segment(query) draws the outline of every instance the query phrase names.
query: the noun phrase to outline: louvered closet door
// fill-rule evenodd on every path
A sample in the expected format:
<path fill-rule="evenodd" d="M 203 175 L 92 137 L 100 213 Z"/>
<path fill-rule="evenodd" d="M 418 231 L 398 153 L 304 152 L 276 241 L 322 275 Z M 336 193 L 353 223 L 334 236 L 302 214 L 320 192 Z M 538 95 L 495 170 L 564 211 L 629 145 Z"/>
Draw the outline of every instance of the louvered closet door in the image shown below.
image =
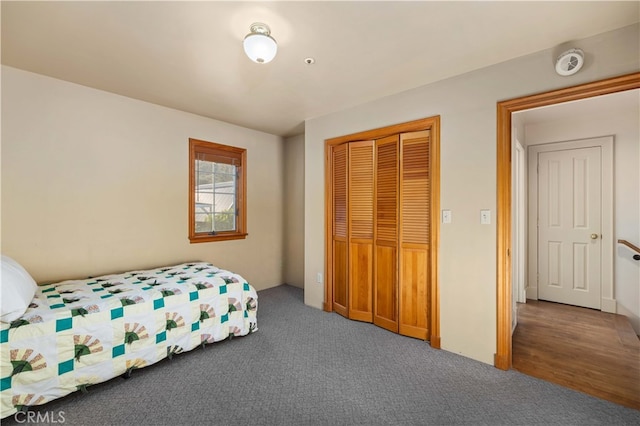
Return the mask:
<path fill-rule="evenodd" d="M 347 207 L 348 201 L 348 146 L 344 144 L 332 147 L 331 158 L 332 211 L 333 217 L 332 244 L 333 256 L 332 278 L 333 286 L 333 306 L 335 311 L 341 315 L 348 317 L 348 240 L 348 211 Z"/>
<path fill-rule="evenodd" d="M 398 188 L 399 134 L 378 140 L 375 144 L 375 203 L 374 215 L 375 219 L 374 236 L 374 313 L 373 320 L 374 324 L 394 332 L 398 333 L 398 254 L 397 250 L 398 240 Z"/>
<path fill-rule="evenodd" d="M 348 298 L 349 302 L 349 318 L 356 320 L 372 322 L 372 286 L 373 250 L 373 205 L 374 191 L 373 187 L 374 151 L 374 140 L 348 143 L 348 178 L 348 205 L 349 265 L 350 269 Z"/>
<path fill-rule="evenodd" d="M 429 159 L 430 131 L 400 134 L 400 212 L 399 299 L 399 334 L 427 340 L 428 332 L 429 236 L 430 183 L 429 178 Z"/>

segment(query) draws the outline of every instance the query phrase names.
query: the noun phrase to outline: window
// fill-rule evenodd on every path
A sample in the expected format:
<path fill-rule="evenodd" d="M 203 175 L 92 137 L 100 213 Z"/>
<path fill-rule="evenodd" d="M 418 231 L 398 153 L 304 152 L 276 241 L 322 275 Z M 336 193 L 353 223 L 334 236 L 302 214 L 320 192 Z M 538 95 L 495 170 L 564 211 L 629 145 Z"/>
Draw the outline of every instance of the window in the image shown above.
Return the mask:
<path fill-rule="evenodd" d="M 246 153 L 245 149 L 228 146 L 189 138 L 189 238 L 192 243 L 237 239 L 243 239 L 247 236 L 246 229 L 246 175 L 245 171 Z"/>

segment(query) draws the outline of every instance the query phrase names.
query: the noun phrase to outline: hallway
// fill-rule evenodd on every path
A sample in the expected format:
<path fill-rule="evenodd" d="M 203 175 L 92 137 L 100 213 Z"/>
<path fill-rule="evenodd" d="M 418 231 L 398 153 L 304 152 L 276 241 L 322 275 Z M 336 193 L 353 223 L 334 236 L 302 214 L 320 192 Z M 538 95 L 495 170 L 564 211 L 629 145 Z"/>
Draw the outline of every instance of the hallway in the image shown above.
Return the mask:
<path fill-rule="evenodd" d="M 640 342 L 626 317 L 584 308 L 548 302 L 528 300 L 526 304 L 518 304 L 518 325 L 513 336 L 513 368 L 523 373 L 623 405 L 640 410 Z"/>

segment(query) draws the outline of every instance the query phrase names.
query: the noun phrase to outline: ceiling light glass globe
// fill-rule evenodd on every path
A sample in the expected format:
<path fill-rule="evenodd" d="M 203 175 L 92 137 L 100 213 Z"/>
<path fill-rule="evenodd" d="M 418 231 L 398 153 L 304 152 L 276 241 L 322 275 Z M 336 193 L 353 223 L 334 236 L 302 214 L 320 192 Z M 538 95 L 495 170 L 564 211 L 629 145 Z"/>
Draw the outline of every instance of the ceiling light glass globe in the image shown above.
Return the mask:
<path fill-rule="evenodd" d="M 277 44 L 275 40 L 268 35 L 257 33 L 253 33 L 246 36 L 243 42 L 243 46 L 246 54 L 253 61 L 257 63 L 268 63 L 274 58 L 277 52 Z"/>

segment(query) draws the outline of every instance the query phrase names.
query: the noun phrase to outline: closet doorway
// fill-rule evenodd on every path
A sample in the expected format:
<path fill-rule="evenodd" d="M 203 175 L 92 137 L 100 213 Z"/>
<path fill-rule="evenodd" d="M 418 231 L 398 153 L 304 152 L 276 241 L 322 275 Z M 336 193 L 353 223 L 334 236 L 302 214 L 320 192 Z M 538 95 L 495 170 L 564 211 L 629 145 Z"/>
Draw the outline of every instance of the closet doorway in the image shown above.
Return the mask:
<path fill-rule="evenodd" d="M 348 318 L 369 322 L 399 333 L 429 341 L 432 347 L 440 348 L 438 261 L 440 194 L 440 117 L 436 116 L 325 140 L 325 312 L 334 311 Z"/>

